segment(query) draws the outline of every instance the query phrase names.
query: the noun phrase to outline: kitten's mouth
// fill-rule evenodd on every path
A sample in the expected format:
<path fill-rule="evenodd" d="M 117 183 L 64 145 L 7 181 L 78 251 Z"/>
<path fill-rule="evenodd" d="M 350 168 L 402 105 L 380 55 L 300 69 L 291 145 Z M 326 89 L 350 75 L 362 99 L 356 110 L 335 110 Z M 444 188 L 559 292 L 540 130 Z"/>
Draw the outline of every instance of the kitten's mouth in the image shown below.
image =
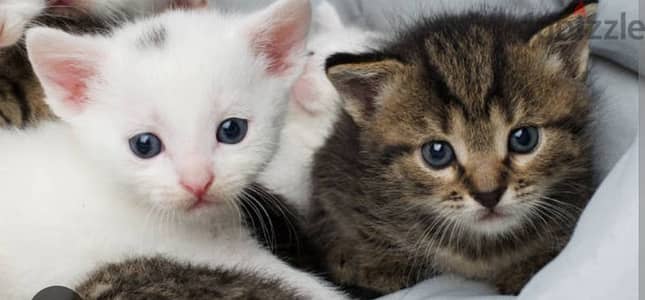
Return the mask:
<path fill-rule="evenodd" d="M 508 216 L 496 210 L 489 210 L 483 214 L 479 219 L 480 222 L 491 222 L 500 220 L 504 219 Z"/>
<path fill-rule="evenodd" d="M 189 212 L 195 212 L 208 207 L 215 205 L 215 203 L 214 199 L 206 197 L 202 197 L 195 200 L 193 204 L 191 204 L 189 208 L 186 210 Z"/>

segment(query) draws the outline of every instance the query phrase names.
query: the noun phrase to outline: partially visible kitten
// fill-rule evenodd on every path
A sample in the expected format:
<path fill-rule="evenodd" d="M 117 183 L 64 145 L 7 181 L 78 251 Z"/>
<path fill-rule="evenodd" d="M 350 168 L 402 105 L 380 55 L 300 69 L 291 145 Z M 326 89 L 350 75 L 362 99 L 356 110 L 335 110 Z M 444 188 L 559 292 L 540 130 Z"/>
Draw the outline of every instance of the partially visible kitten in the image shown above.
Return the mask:
<path fill-rule="evenodd" d="M 26 28 L 36 25 L 59 28 L 71 33 L 107 33 L 114 27 L 126 22 L 134 17 L 154 13 L 173 6 L 192 7 L 202 7 L 206 2 L 199 0 L 182 1 L 176 0 L 149 0 L 135 1 L 131 0 L 81 1 L 76 0 L 62 1 L 30 0 L 0 0 L 0 127 L 6 127 L 10 126 L 22 128 L 36 124 L 40 121 L 55 118 L 44 101 L 42 89 L 34 73 L 27 57 L 23 42 L 20 42 Z"/>
<path fill-rule="evenodd" d="M 301 72 L 310 15 L 309 2 L 304 0 L 282 0 L 251 16 L 228 15 L 213 11 L 177 11 L 123 26 L 109 36 L 74 36 L 55 29 L 39 28 L 28 30 L 26 42 L 30 59 L 47 95 L 46 101 L 62 121 L 46 123 L 24 131 L 0 130 L 0 189 L 3 193 L 0 210 L 0 299 L 29 299 L 39 290 L 51 285 L 75 286 L 87 279 L 91 272 L 104 264 L 121 262 L 130 258 L 163 256 L 180 265 L 191 263 L 223 272 L 228 270 L 266 279 L 271 293 L 286 286 L 285 293 L 308 299 L 341 299 L 345 297 L 313 276 L 291 268 L 260 246 L 240 223 L 237 201 L 274 154 L 287 108 L 289 90 Z"/>
<path fill-rule="evenodd" d="M 160 12 L 169 7 L 184 7 L 207 6 L 207 0 L 0 0 L 0 47 L 8 47 L 17 43 L 30 23 L 39 16 L 46 15 L 72 19 L 78 16 L 93 16 L 108 19 L 125 15 L 134 16 Z"/>
<path fill-rule="evenodd" d="M 322 146 L 331 131 L 340 109 L 340 97 L 326 76 L 324 66 L 326 58 L 336 52 L 355 51 L 364 51 L 377 44 L 381 39 L 380 34 L 355 27 L 344 26 L 335 8 L 326 1 L 322 1 L 315 8 L 311 34 L 307 46 L 308 56 L 304 72 L 297 81 L 292 90 L 289 110 L 285 126 L 281 134 L 281 141 L 277 154 L 259 178 L 259 182 L 273 192 L 285 197 L 286 202 L 304 214 L 308 208 L 311 186 L 311 170 L 314 153 Z"/>
<path fill-rule="evenodd" d="M 454 16 L 446 15 L 424 20 L 402 33 L 389 45 L 365 54 L 336 54 L 327 61 L 327 74 L 344 99 L 344 110 L 331 136 L 315 158 L 312 212 L 308 221 L 310 235 L 324 254 L 322 260 L 331 276 L 338 284 L 353 285 L 383 293 L 395 291 L 440 273 L 456 273 L 495 284 L 502 293 L 517 293 L 534 274 L 563 248 L 592 192 L 590 140 L 586 132 L 589 115 L 589 96 L 585 81 L 589 57 L 589 38 L 596 5 L 589 4 L 580 9 L 572 7 L 554 15 L 517 17 L 496 13 L 473 12 Z"/>
<path fill-rule="evenodd" d="M 310 204 L 311 184 L 311 171 L 314 154 L 322 145 L 332 130 L 340 109 L 340 97 L 326 76 L 324 68 L 325 59 L 331 54 L 341 51 L 363 51 L 378 43 L 381 38 L 379 34 L 355 27 L 344 26 L 335 8 L 326 1 L 321 1 L 314 9 L 313 21 L 307 48 L 308 53 L 304 73 L 300 76 L 291 92 L 290 104 L 285 126 L 282 131 L 277 153 L 258 179 L 259 184 L 250 191 L 245 203 L 245 211 L 251 212 L 248 216 L 248 224 L 255 228 L 256 237 L 279 256 L 294 265 L 304 269 L 317 269 L 318 259 L 303 232 L 302 217 L 306 215 Z"/>

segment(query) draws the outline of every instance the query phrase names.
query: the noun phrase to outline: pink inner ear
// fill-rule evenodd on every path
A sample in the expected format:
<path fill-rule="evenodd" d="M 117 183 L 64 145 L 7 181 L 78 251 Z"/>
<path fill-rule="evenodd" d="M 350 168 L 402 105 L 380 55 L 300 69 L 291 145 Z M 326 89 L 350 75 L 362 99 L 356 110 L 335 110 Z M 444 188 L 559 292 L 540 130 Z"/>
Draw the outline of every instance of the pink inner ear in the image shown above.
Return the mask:
<path fill-rule="evenodd" d="M 267 72 L 272 75 L 281 75 L 293 66 L 289 59 L 292 51 L 304 42 L 300 39 L 302 29 L 296 27 L 291 24 L 282 24 L 268 32 L 263 32 L 257 35 L 254 42 L 255 51 L 269 60 L 269 65 L 267 69 Z"/>
<path fill-rule="evenodd" d="M 311 62 L 305 66 L 304 74 L 296 81 L 291 90 L 291 100 L 297 107 L 301 109 L 305 112 L 311 115 L 315 114 L 315 111 L 311 108 L 314 106 L 314 102 L 318 101 L 318 96 L 315 92 L 315 83 L 312 78 L 311 73 L 313 72 Z"/>
<path fill-rule="evenodd" d="M 63 93 L 63 100 L 69 105 L 75 108 L 80 109 L 87 101 L 87 82 L 91 77 L 95 75 L 95 71 L 89 67 L 80 65 L 73 61 L 64 61 L 53 62 L 51 66 L 51 71 L 47 78 L 61 89 Z"/>

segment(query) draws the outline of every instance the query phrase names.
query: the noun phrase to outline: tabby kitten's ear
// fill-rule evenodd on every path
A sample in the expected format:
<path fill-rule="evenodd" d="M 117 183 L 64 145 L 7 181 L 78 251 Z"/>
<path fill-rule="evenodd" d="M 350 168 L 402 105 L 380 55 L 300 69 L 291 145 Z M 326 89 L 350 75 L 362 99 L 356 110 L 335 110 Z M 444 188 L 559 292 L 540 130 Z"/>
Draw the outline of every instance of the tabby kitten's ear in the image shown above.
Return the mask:
<path fill-rule="evenodd" d="M 46 101 L 54 113 L 63 119 L 72 117 L 84 110 L 88 101 L 88 87 L 98 72 L 99 63 L 104 55 L 101 45 L 98 41 L 92 38 L 71 35 L 63 31 L 44 27 L 27 30 L 26 43 L 29 59 L 46 95 Z"/>
<path fill-rule="evenodd" d="M 587 71 L 589 58 L 589 41 L 592 31 L 597 9 L 597 3 L 584 4 L 590 1 L 573 1 L 573 3 L 560 14 L 560 18 L 539 31 L 530 39 L 529 44 L 532 48 L 543 50 L 545 54 L 544 60 L 564 72 L 566 72 L 576 79 L 581 80 L 585 80 Z"/>
<path fill-rule="evenodd" d="M 336 54 L 327 59 L 326 66 L 326 72 L 328 77 L 343 99 L 343 105 L 346 111 L 354 120 L 359 125 L 369 121 L 371 117 L 379 108 L 382 104 L 382 95 L 387 89 L 388 84 L 393 75 L 402 71 L 404 66 L 401 62 L 394 58 L 370 54 L 362 55 L 346 54 Z"/>

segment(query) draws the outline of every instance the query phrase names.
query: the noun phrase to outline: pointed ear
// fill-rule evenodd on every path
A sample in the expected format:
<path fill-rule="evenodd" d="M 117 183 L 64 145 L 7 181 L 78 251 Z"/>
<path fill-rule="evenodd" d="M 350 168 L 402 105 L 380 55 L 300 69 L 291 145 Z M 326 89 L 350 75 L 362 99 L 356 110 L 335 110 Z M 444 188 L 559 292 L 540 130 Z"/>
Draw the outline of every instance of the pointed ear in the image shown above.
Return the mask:
<path fill-rule="evenodd" d="M 26 37 L 26 43 L 29 59 L 46 95 L 46 101 L 56 115 L 64 119 L 71 117 L 83 111 L 88 103 L 88 86 L 90 82 L 97 74 L 98 64 L 103 56 L 101 48 L 92 38 L 86 37 L 73 36 L 62 31 L 48 28 L 36 28 L 28 30 Z"/>
<path fill-rule="evenodd" d="M 318 32 L 326 32 L 328 31 L 339 30 L 343 28 L 343 24 L 342 20 L 335 7 L 327 1 L 323 0 L 316 6 L 314 10 L 313 23 L 312 27 Z"/>
<path fill-rule="evenodd" d="M 255 54 L 266 59 L 267 63 L 266 69 L 269 74 L 278 76 L 282 75 L 291 74 L 296 71 L 294 67 L 301 65 L 304 55 L 306 41 L 311 21 L 311 8 L 309 0 L 279 0 L 261 12 L 254 18 L 251 27 L 251 47 Z"/>
<path fill-rule="evenodd" d="M 572 1 L 575 2 L 562 12 L 557 20 L 538 31 L 529 41 L 530 46 L 545 53 L 544 60 L 564 72 L 569 73 L 574 79 L 583 80 L 586 78 L 589 58 L 589 42 L 596 14 L 597 7 L 597 3 L 586 4 L 582 1 Z"/>
<path fill-rule="evenodd" d="M 377 54 L 366 54 L 362 55 L 346 54 L 336 54 L 327 59 L 326 66 L 327 76 L 343 99 L 345 111 L 359 124 L 367 122 L 378 109 L 382 105 L 380 97 L 387 87 L 394 74 L 404 71 L 404 66 L 398 59 Z"/>

